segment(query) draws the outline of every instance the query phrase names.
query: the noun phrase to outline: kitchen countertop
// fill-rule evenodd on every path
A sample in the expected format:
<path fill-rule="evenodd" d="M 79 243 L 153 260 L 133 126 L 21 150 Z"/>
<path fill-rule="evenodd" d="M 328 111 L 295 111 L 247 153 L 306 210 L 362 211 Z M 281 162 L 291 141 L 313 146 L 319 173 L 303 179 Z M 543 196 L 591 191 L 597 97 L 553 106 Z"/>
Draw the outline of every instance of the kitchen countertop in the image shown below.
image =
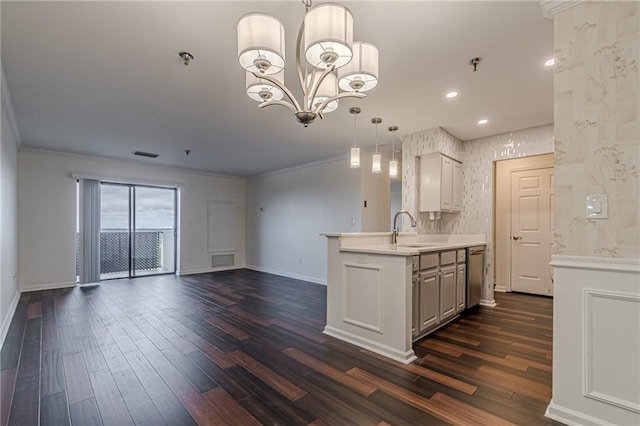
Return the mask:
<path fill-rule="evenodd" d="M 351 252 L 377 254 L 401 256 L 409 256 L 418 255 L 421 253 L 459 249 L 479 245 L 485 245 L 485 242 L 463 243 L 457 242 L 459 243 L 426 243 L 417 247 L 412 246 L 420 243 L 410 243 L 411 246 L 404 245 L 401 243 L 394 245 L 388 244 L 384 245 L 365 245 L 353 247 L 341 248 L 339 252 Z"/>
<path fill-rule="evenodd" d="M 413 256 L 421 253 L 459 249 L 473 246 L 486 245 L 485 235 L 479 234 L 419 234 L 412 232 L 401 232 L 398 237 L 398 244 L 394 245 L 390 244 L 391 238 L 391 232 L 365 232 L 361 233 L 326 233 L 320 234 L 330 239 L 335 238 L 339 239 L 339 252 L 345 252 L 377 254 L 396 256 Z"/>

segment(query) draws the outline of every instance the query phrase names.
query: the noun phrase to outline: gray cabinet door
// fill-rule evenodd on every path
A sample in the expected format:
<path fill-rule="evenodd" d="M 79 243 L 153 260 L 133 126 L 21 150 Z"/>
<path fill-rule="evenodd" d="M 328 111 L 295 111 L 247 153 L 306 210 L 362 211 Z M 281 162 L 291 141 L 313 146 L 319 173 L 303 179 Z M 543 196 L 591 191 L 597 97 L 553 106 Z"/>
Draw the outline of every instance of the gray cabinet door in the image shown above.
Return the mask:
<path fill-rule="evenodd" d="M 445 320 L 455 315 L 456 311 L 456 266 L 452 265 L 441 269 L 440 284 L 440 321 Z"/>
<path fill-rule="evenodd" d="M 466 264 L 457 264 L 456 285 L 456 300 L 457 298 L 456 307 L 456 313 L 462 312 L 466 306 Z"/>
<path fill-rule="evenodd" d="M 412 336 L 416 336 L 420 330 L 420 293 L 420 280 L 419 276 L 415 276 L 412 280 L 412 316 L 411 314 L 412 322 Z"/>
<path fill-rule="evenodd" d="M 435 325 L 439 322 L 439 290 L 440 292 L 438 269 L 423 271 L 420 276 L 420 286 L 419 290 L 420 306 L 420 322 L 419 331 L 421 332 Z"/>

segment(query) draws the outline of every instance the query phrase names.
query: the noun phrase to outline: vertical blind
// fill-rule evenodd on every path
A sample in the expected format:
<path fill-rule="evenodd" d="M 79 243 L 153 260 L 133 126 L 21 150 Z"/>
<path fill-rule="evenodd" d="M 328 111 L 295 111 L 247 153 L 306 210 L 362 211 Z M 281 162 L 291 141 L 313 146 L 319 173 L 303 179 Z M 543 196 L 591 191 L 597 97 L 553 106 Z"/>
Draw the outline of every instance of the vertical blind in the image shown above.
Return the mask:
<path fill-rule="evenodd" d="M 86 283 L 92 283 L 100 281 L 100 180 L 82 179 L 80 181 L 80 220 L 80 261 L 79 280 L 81 284 Z"/>

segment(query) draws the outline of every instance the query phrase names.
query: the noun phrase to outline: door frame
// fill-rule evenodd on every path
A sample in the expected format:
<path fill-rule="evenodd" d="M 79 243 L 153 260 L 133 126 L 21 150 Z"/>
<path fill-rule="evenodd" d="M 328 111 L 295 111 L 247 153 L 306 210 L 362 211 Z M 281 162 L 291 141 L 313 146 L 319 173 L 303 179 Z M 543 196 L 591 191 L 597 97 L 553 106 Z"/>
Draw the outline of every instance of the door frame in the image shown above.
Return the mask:
<path fill-rule="evenodd" d="M 494 248 L 493 260 L 495 267 L 495 278 L 494 291 L 511 292 L 511 211 L 511 176 L 512 172 L 531 170 L 554 167 L 554 153 L 536 155 L 495 161 L 494 173 L 495 187 L 494 196 Z"/>

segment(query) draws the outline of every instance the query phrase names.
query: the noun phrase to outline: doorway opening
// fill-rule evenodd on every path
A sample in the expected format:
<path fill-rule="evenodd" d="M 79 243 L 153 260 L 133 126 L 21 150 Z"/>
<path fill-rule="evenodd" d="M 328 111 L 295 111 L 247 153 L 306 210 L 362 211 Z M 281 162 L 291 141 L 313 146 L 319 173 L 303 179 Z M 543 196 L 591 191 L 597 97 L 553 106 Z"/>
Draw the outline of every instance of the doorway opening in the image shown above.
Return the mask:
<path fill-rule="evenodd" d="M 540 155 L 499 161 L 495 163 L 495 185 L 494 262 L 496 266 L 495 277 L 495 291 L 514 291 L 549 296 L 553 296 L 553 282 L 550 261 L 552 252 L 553 236 L 554 178 L 554 159 L 553 154 Z"/>

